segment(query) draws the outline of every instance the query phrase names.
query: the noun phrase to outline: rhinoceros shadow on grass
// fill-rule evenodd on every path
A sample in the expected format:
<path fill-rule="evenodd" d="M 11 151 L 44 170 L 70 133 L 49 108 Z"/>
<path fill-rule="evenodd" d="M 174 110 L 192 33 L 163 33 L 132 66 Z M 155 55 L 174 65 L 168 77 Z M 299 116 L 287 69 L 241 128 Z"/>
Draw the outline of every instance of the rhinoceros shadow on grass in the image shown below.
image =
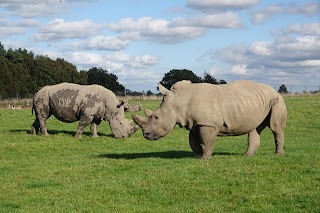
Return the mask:
<path fill-rule="evenodd" d="M 48 134 L 52 135 L 59 134 L 64 134 L 72 136 L 74 136 L 74 131 L 60 130 L 48 130 Z M 105 134 L 100 132 L 99 135 L 100 136 L 114 137 L 113 136 L 112 134 Z M 90 132 L 83 132 L 82 135 L 88 136 L 92 136 L 92 133 Z"/>
<path fill-rule="evenodd" d="M 62 130 L 47 130 L 48 134 L 50 135 L 63 134 L 72 136 L 74 135 L 74 131 Z M 24 132 L 28 134 L 29 134 L 33 133 L 28 129 L 12 129 L 8 131 L 13 132 Z M 114 137 L 112 136 L 114 135 L 110 134 L 99 133 L 99 136 Z M 83 132 L 82 134 L 87 136 L 91 136 L 93 134 L 90 132 Z"/>
<path fill-rule="evenodd" d="M 132 159 L 151 158 L 155 158 L 172 159 L 191 158 L 193 158 L 202 157 L 198 154 L 193 152 L 183 151 L 164 151 L 160 152 L 155 152 L 135 153 L 131 153 L 111 154 L 101 154 L 96 157 L 101 158 L 121 159 Z M 240 153 L 235 153 L 219 152 L 215 152 L 214 155 L 227 155 L 225 156 L 232 155 L 243 155 Z"/>

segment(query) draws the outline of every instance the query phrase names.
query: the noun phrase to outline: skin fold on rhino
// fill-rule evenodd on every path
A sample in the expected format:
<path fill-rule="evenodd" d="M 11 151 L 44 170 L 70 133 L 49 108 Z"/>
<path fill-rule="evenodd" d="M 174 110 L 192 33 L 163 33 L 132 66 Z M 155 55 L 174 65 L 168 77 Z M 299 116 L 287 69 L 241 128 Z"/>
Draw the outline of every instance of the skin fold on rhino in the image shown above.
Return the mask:
<path fill-rule="evenodd" d="M 32 111 L 35 111 L 36 118 L 32 126 L 31 133 L 36 134 L 40 131 L 43 135 L 48 135 L 46 124 L 47 119 L 53 114 L 60 121 L 69 123 L 79 121 L 78 127 L 75 133 L 75 138 L 80 138 L 86 126 L 91 125 L 90 129 L 94 137 L 98 137 L 97 130 L 97 126 L 104 120 L 108 121 L 112 132 L 115 138 L 119 138 L 128 137 L 135 132 L 139 128 L 136 126 L 132 126 L 130 121 L 125 119 L 124 112 L 124 102 L 120 102 L 112 91 L 98 85 L 85 85 L 87 86 L 69 83 L 63 83 L 55 85 L 46 86 L 39 90 L 35 95 L 33 99 L 33 106 Z"/>
<path fill-rule="evenodd" d="M 131 117 L 142 129 L 144 137 L 150 140 L 156 140 L 168 134 L 174 127 L 177 124 L 189 130 L 189 143 L 191 148 L 194 152 L 202 154 L 202 159 L 210 159 L 212 156 L 212 148 L 217 136 L 234 136 L 248 134 L 248 146 L 245 156 L 252 156 L 260 145 L 260 134 L 265 127 L 269 127 L 273 131 L 276 148 L 276 154 L 280 155 L 284 153 L 284 129 L 286 124 L 287 114 L 287 110 L 283 99 L 281 95 L 271 87 L 267 85 L 243 80 L 229 84 L 221 85 L 215 85 L 204 83 L 193 83 L 184 80 L 176 83 L 168 90 L 160 84 L 158 86 L 160 91 L 163 95 L 163 99 L 159 109 L 155 111 L 145 110 L 146 117 L 143 118 L 135 114 Z"/>

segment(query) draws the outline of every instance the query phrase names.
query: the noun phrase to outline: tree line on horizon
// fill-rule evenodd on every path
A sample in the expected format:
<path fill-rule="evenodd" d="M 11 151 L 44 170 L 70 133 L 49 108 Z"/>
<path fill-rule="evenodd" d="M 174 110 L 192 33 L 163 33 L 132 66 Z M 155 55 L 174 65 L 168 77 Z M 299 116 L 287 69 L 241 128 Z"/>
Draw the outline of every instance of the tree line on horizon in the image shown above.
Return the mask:
<path fill-rule="evenodd" d="M 0 99 L 19 98 L 31 98 L 38 90 L 47 85 L 52 85 L 64 82 L 75 83 L 84 85 L 99 84 L 111 90 L 117 95 L 154 95 L 149 89 L 146 93 L 142 92 L 132 91 L 128 89 L 123 85 L 118 82 L 118 77 L 104 69 L 95 67 L 93 67 L 88 70 L 77 70 L 76 66 L 62 58 L 58 58 L 55 60 L 43 55 L 36 55 L 31 51 L 21 48 L 13 50 L 13 48 L 5 49 L 0 41 Z M 203 78 L 199 77 L 190 70 L 184 69 L 174 69 L 166 73 L 160 82 L 162 84 L 169 89 L 175 82 L 182 80 L 189 80 L 195 83 L 205 82 L 215 84 L 224 84 L 228 82 L 222 80 L 218 80 L 206 72 Z"/>

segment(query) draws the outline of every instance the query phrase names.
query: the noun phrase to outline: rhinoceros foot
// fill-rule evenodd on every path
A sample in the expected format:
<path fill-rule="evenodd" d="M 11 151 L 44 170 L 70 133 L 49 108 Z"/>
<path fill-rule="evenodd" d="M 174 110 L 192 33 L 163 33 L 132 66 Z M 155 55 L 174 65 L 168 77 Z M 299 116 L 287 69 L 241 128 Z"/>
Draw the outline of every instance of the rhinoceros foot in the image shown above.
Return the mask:
<path fill-rule="evenodd" d="M 74 138 L 79 139 L 81 139 L 82 135 L 80 134 L 75 133 L 74 136 Z"/>

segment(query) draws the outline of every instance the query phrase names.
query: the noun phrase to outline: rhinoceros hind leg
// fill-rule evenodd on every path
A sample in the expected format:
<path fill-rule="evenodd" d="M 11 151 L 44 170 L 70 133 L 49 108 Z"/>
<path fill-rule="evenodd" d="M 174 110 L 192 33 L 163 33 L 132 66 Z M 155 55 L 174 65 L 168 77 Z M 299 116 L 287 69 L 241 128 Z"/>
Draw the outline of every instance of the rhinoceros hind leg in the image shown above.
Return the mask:
<path fill-rule="evenodd" d="M 287 111 L 285 105 L 281 102 L 278 103 L 272 107 L 271 111 L 270 124 L 270 128 L 272 131 L 273 132 L 275 141 L 276 149 L 275 153 L 278 155 L 283 155 L 284 153 L 284 130 L 286 123 L 287 115 Z"/>
<path fill-rule="evenodd" d="M 249 157 L 249 156 L 253 156 L 255 152 L 260 145 L 260 135 L 255 128 L 254 130 L 248 133 L 248 146 L 247 151 L 245 155 Z"/>
<path fill-rule="evenodd" d="M 196 153 L 202 154 L 203 152 L 203 148 L 201 144 L 201 140 L 198 130 L 199 132 L 199 128 L 196 126 L 195 126 L 190 130 L 189 135 L 189 144 L 192 150 Z"/>
<path fill-rule="evenodd" d="M 36 118 L 36 119 L 32 125 L 31 130 L 31 134 L 35 135 L 39 132 L 40 128 L 40 123 L 38 118 Z"/>
<path fill-rule="evenodd" d="M 46 120 L 48 119 L 44 118 L 40 118 L 42 119 L 39 119 L 40 127 L 40 131 L 41 129 L 42 134 L 47 136 L 48 134 L 46 126 Z"/>
<path fill-rule="evenodd" d="M 273 132 L 274 134 L 275 141 L 276 147 L 276 151 L 274 152 L 278 155 L 284 155 L 285 151 L 284 153 L 284 147 L 283 149 L 284 143 L 284 133 L 282 132 Z"/>

